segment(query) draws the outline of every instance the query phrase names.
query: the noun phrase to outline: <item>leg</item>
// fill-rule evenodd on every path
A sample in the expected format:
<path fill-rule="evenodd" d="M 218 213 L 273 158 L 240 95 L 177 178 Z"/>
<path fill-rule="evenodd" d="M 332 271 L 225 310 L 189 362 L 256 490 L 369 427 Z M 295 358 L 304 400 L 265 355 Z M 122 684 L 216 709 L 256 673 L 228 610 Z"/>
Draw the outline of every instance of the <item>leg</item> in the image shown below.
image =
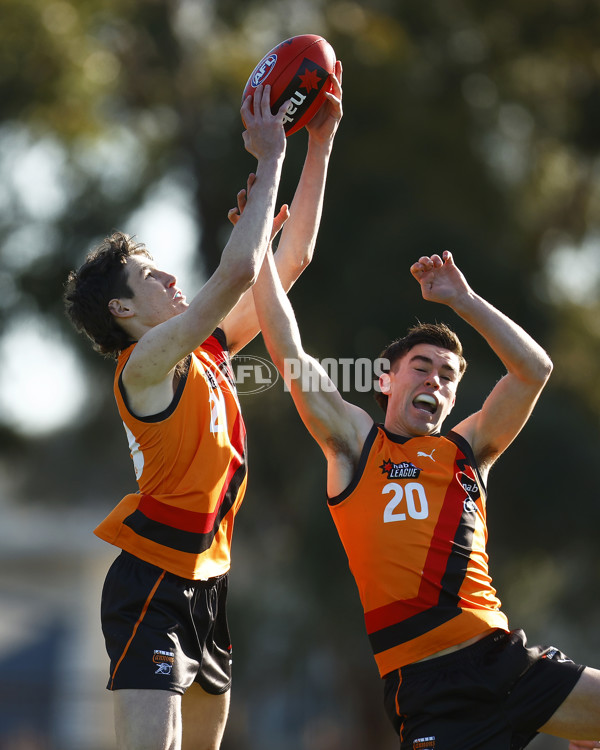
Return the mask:
<path fill-rule="evenodd" d="M 181 694 L 163 690 L 123 689 L 113 691 L 117 745 L 120 750 L 181 750 Z"/>
<path fill-rule="evenodd" d="M 584 670 L 575 686 L 564 702 L 555 712 L 548 722 L 541 727 L 538 731 L 567 739 L 596 740 L 600 739 L 600 671 L 589 667 Z"/>
<path fill-rule="evenodd" d="M 181 750 L 182 739 L 181 695 L 170 691 L 156 690 L 117 690 L 113 692 L 115 704 L 115 724 L 118 750 Z M 227 721 L 230 698 L 230 691 L 220 695 L 208 694 L 199 688 L 196 692 L 194 703 L 194 722 L 198 727 L 198 736 L 194 738 L 193 746 L 197 750 L 219 750 Z"/>
<path fill-rule="evenodd" d="M 228 717 L 230 698 L 230 691 L 217 695 L 206 693 L 196 682 L 186 694 L 182 702 L 182 710 L 184 733 L 183 747 L 195 750 L 219 750 Z"/>

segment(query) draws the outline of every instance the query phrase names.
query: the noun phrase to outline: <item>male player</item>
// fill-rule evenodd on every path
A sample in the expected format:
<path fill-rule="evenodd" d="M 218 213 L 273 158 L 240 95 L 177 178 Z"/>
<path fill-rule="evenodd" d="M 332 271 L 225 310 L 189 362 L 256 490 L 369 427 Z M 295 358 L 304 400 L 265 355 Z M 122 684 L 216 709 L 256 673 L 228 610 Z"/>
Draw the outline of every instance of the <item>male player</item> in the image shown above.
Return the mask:
<path fill-rule="evenodd" d="M 228 714 L 231 676 L 231 649 L 225 608 L 233 522 L 246 488 L 246 436 L 228 356 L 239 350 L 259 332 L 251 291 L 272 235 L 288 217 L 287 206 L 274 218 L 275 203 L 286 146 L 283 124 L 285 105 L 274 116 L 270 113 L 268 85 L 242 104 L 245 147 L 258 159 L 256 174 L 250 177 L 251 195 L 237 195 L 244 216 L 237 219 L 216 271 L 188 305 L 173 276 L 157 268 L 143 245 L 118 232 L 106 239 L 68 279 L 65 294 L 66 311 L 78 329 L 87 334 L 97 350 L 118 360 L 113 388 L 129 444 L 140 492 L 126 495 L 94 533 L 123 550 L 107 574 L 102 597 L 102 625 L 110 661 L 109 689 L 114 693 L 116 735 L 119 750 L 178 750 L 181 746 L 181 696 L 195 680 L 203 690 L 199 706 L 203 734 L 194 742 L 198 750 L 219 750 Z M 320 218 L 326 174 L 334 136 L 342 116 L 339 63 L 331 94 L 310 124 L 307 156 L 276 257 L 282 284 L 288 289 L 311 259 Z"/>
<path fill-rule="evenodd" d="M 527 333 L 473 291 L 447 251 L 441 256 L 421 257 L 410 269 L 425 299 L 447 305 L 483 336 L 506 368 L 506 375 L 496 384 L 480 409 L 443 435 L 440 428 L 454 406 L 458 386 L 466 365 L 458 338 L 447 326 L 420 324 L 389 346 L 381 356 L 389 361 L 389 370 L 380 377 L 381 398 L 385 411 L 384 425 L 376 424 L 366 412 L 344 400 L 321 366 L 304 351 L 293 311 L 276 276 L 271 255 L 267 255 L 253 294 L 267 349 L 286 381 L 301 417 L 326 456 L 328 504 L 355 577 L 364 609 L 367 632 L 385 688 L 386 708 L 399 734 L 401 750 L 514 750 L 525 746 L 538 732 L 587 740 L 600 736 L 600 671 L 577 665 L 555 648 L 527 648 L 523 630 L 510 631 L 488 573 L 485 491 L 489 469 L 523 428 L 553 368 L 547 354 Z M 598 746 L 593 742 L 572 743 L 572 748 Z"/>

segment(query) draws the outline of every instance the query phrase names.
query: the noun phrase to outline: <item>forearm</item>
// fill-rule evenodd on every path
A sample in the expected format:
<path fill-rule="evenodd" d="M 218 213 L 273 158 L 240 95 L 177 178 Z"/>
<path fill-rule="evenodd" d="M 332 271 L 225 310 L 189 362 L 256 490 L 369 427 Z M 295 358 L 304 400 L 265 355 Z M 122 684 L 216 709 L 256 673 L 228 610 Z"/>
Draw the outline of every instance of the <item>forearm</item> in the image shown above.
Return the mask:
<path fill-rule="evenodd" d="M 286 292 L 303 270 L 312 261 L 322 214 L 328 166 L 333 142 L 320 143 L 310 140 L 301 176 L 290 209 L 290 216 L 284 227 L 275 257 L 280 278 Z"/>
<path fill-rule="evenodd" d="M 309 148 L 300 182 L 294 198 L 292 213 L 284 226 L 282 239 L 275 257 L 277 273 L 283 289 L 287 292 L 309 263 L 312 256 L 321 215 L 324 189 L 328 161 L 331 147 L 317 147 Z M 224 323 L 231 351 L 238 351 L 259 332 L 261 328 L 254 302 L 254 295 L 249 290 Z M 252 175 L 249 185 L 250 189 L 244 192 L 242 199 L 247 195 L 254 196 L 255 180 Z M 240 210 L 241 217 L 245 216 L 247 209 L 245 199 Z M 281 211 L 274 223 L 283 215 Z M 238 193 L 238 206 L 241 197 Z"/>
<path fill-rule="evenodd" d="M 240 275 L 247 276 L 248 286 L 256 280 L 269 242 L 283 162 L 283 156 L 260 160 L 257 166 L 255 183 L 242 215 L 234 227 L 223 253 L 221 263 L 234 278 Z"/>
<path fill-rule="evenodd" d="M 228 317 L 243 297 L 257 280 L 270 239 L 270 235 L 283 158 L 274 158 L 258 162 L 255 188 L 242 216 L 236 224 L 223 251 L 219 265 L 209 280 L 191 302 L 186 314 L 192 337 L 196 328 L 203 330 L 203 324 L 209 319 L 215 327 Z M 235 347 L 236 339 L 234 335 L 230 343 Z"/>
<path fill-rule="evenodd" d="M 542 347 L 521 327 L 470 289 L 449 306 L 484 338 L 509 372 L 525 382 L 542 384 L 546 382 L 552 370 L 552 362 Z"/>
<path fill-rule="evenodd" d="M 258 279 L 253 288 L 254 303 L 259 323 L 267 349 L 273 361 L 282 374 L 286 360 L 298 359 L 303 354 L 299 330 L 292 307 L 283 288 L 277 272 L 272 254 L 269 249 L 266 256 Z"/>

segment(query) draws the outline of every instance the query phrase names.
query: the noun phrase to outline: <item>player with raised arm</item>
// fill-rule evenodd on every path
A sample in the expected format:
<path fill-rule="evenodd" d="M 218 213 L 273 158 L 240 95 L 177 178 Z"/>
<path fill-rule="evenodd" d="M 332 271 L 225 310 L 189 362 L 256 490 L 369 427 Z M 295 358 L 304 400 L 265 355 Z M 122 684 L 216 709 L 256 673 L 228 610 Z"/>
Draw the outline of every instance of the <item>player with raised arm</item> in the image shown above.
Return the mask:
<path fill-rule="evenodd" d="M 349 560 L 363 606 L 367 632 L 385 688 L 385 706 L 400 737 L 401 750 L 515 750 L 524 746 L 539 732 L 583 740 L 571 748 L 597 746 L 592 738 L 600 736 L 600 672 L 574 663 L 556 648 L 527 647 L 523 630 L 510 630 L 488 572 L 486 509 L 486 488 L 489 469 L 523 428 L 553 368 L 548 355 L 525 331 L 474 292 L 448 253 L 421 257 L 410 269 L 426 300 L 447 305 L 484 337 L 507 370 L 478 410 L 443 435 L 440 428 L 454 406 L 458 386 L 466 365 L 459 339 L 446 325 L 419 324 L 381 353 L 390 366 L 380 379 L 380 402 L 385 411 L 385 423 L 377 425 L 365 411 L 344 400 L 317 361 L 304 351 L 293 310 L 277 279 L 269 252 L 254 290 L 256 307 L 267 348 L 287 384 L 302 419 L 327 458 L 327 502 Z"/>
<path fill-rule="evenodd" d="M 181 696 L 194 681 L 203 689 L 196 708 L 203 731 L 194 744 L 200 750 L 218 750 L 226 724 L 231 684 L 231 647 L 226 615 L 226 597 L 233 525 L 246 488 L 246 435 L 230 364 L 230 354 L 238 351 L 259 332 L 251 291 L 272 236 L 288 217 L 287 206 L 274 217 L 277 193 L 286 147 L 283 125 L 285 105 L 274 115 L 269 108 L 269 87 L 260 87 L 242 106 L 245 148 L 258 159 L 250 196 L 239 195 L 244 211 L 233 229 L 216 271 L 188 304 L 174 276 L 157 268 L 144 245 L 117 231 L 90 254 L 79 270 L 70 274 L 64 294 L 67 315 L 101 353 L 118 359 L 113 390 L 129 441 L 139 492 L 126 495 L 94 532 L 122 550 L 107 574 L 102 595 L 102 626 L 110 662 L 109 690 L 113 690 L 117 744 L 120 750 L 178 750 L 181 746 Z M 338 80 L 313 128 L 307 158 L 292 207 L 295 219 L 282 237 L 277 254 L 282 283 L 287 290 L 310 261 L 316 236 L 331 145 L 342 114 L 340 85 Z"/>

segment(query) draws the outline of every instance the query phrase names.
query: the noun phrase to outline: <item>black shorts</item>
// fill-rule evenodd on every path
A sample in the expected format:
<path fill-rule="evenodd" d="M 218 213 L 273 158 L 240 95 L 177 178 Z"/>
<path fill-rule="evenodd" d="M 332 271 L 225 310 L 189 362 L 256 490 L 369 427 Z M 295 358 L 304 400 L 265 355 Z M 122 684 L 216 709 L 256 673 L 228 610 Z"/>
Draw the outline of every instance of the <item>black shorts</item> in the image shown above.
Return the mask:
<path fill-rule="evenodd" d="M 576 664 L 555 648 L 527 647 L 525 634 L 520 630 L 509 633 L 499 630 L 470 646 L 447 655 L 408 665 L 385 676 L 385 703 L 388 714 L 400 736 L 400 750 L 519 750 L 535 737 L 539 728 L 547 722 L 569 694 L 578 680 L 584 667 Z"/>
<path fill-rule="evenodd" d="M 226 692 L 231 685 L 231 644 L 226 615 L 227 574 L 203 582 L 184 579 L 143 561 L 123 551 L 108 570 L 102 594 L 101 612 L 102 628 L 110 661 L 110 678 L 107 686 L 108 690 L 127 689 L 153 689 L 168 690 L 183 694 L 195 680 L 206 692 L 217 695 Z"/>

